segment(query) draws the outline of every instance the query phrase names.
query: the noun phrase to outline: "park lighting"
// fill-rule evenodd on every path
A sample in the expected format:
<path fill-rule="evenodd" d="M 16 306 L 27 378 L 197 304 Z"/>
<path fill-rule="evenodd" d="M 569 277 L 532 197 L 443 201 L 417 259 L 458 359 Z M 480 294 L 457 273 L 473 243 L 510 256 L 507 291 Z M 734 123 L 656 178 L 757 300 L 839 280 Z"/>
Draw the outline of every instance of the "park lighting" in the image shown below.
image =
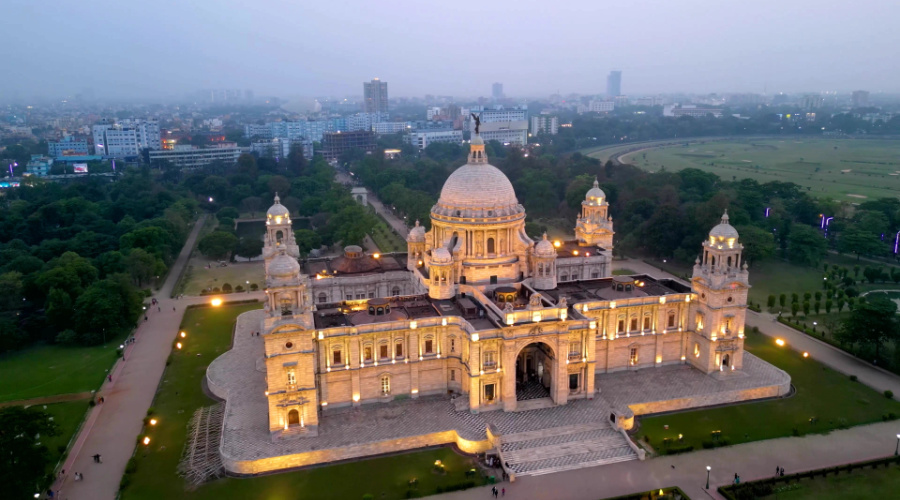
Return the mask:
<path fill-rule="evenodd" d="M 802 354 L 804 358 L 808 358 L 809 357 L 809 353 L 807 352 L 803 352 L 803 354 Z"/>
<path fill-rule="evenodd" d="M 144 445 L 149 445 L 150 441 L 150 437 L 148 436 L 146 437 L 144 437 L 143 441 L 142 441 Z"/>
<path fill-rule="evenodd" d="M 181 348 L 182 350 L 182 344 L 183 343 L 180 342 L 176 343 L 176 348 L 180 350 Z"/>
<path fill-rule="evenodd" d="M 373 253 L 373 258 L 378 259 L 380 258 L 380 254 L 379 253 L 375 253 L 374 255 Z"/>
<path fill-rule="evenodd" d="M 124 349 L 124 344 L 120 344 L 119 348 L 122 349 Z"/>
<path fill-rule="evenodd" d="M 210 303 L 211 303 L 212 306 L 217 307 L 221 306 L 222 304 L 222 299 L 220 298 L 213 298 Z"/>
<path fill-rule="evenodd" d="M 782 347 L 785 345 L 785 341 L 784 340 L 779 338 L 780 339 L 776 339 L 775 343 L 779 346 Z"/>
<path fill-rule="evenodd" d="M 187 337 L 186 336 L 186 332 L 182 331 L 180 333 L 180 337 L 183 338 Z"/>
<path fill-rule="evenodd" d="M 211 204 L 214 200 L 213 197 L 209 197 L 208 200 Z"/>
<path fill-rule="evenodd" d="M 557 248 L 561 247 L 561 242 L 557 240 L 553 242 L 553 246 Z"/>
<path fill-rule="evenodd" d="M 155 418 L 153 418 L 149 420 L 150 425 L 156 425 L 158 422 L 159 421 Z"/>
<path fill-rule="evenodd" d="M 899 453 L 900 455 L 900 434 L 897 434 L 897 446 L 895 449 L 895 455 L 896 457 Z"/>
<path fill-rule="evenodd" d="M 706 488 L 708 491 L 709 487 L 709 484 L 711 468 L 712 467 L 708 466 L 706 467 L 707 473 L 707 477 Z"/>

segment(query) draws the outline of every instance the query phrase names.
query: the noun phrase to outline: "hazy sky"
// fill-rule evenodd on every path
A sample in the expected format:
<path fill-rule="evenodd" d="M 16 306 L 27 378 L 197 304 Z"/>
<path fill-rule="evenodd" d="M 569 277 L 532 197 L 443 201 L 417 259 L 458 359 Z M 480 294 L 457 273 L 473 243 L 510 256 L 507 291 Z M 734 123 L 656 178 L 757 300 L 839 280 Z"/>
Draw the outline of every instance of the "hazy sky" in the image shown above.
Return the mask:
<path fill-rule="evenodd" d="M 59 96 L 93 88 L 97 97 L 179 96 L 204 88 L 254 89 L 256 95 L 305 96 L 362 94 L 361 83 L 376 76 L 389 82 L 390 96 L 452 95 L 457 96 L 490 95 L 491 82 L 503 82 L 510 96 L 541 96 L 556 92 L 603 93 L 607 73 L 614 68 L 623 70 L 622 92 L 631 95 L 671 92 L 760 92 L 838 90 L 900 91 L 900 3 L 896 0 L 546 0 L 418 1 L 204 0 L 3 0 L 0 17 L 4 43 L 0 44 L 0 93 L 22 97 Z"/>

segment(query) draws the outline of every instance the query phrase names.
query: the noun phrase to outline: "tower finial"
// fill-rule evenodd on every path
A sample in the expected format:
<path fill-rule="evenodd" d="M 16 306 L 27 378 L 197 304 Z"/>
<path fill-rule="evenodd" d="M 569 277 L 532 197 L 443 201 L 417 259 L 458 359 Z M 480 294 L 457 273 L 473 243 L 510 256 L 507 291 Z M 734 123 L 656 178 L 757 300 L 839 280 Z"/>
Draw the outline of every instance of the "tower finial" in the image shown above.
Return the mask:
<path fill-rule="evenodd" d="M 599 188 L 599 183 L 597 178 L 595 175 L 595 178 L 593 182 L 593 187 L 595 188 Z"/>
<path fill-rule="evenodd" d="M 548 236 L 546 232 L 547 231 L 543 232 L 543 239 L 544 241 L 548 240 Z"/>
<path fill-rule="evenodd" d="M 275 192 L 274 201 L 276 204 L 280 203 L 280 197 L 279 197 L 277 192 Z"/>
<path fill-rule="evenodd" d="M 729 222 L 729 217 L 727 213 L 727 208 L 726 208 L 721 219 L 721 223 L 724 224 L 728 224 Z"/>

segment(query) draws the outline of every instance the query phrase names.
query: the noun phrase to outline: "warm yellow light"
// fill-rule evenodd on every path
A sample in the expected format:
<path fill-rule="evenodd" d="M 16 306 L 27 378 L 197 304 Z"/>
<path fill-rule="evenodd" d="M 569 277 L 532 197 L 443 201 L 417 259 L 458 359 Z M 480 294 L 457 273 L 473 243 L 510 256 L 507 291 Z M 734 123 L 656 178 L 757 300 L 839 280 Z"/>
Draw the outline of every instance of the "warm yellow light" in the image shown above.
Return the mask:
<path fill-rule="evenodd" d="M 177 349 L 181 349 L 182 348 L 182 344 L 183 343 L 179 342 L 175 344 Z"/>
<path fill-rule="evenodd" d="M 419 390 L 418 392 L 418 389 L 412 389 L 412 394 L 418 394 Z"/>
<path fill-rule="evenodd" d="M 658 364 L 662 363 L 662 357 L 661 355 L 657 355 L 656 358 L 656 363 Z"/>
<path fill-rule="evenodd" d="M 380 258 L 380 254 L 379 253 L 375 253 L 374 255 L 373 253 L 373 258 L 378 259 Z"/>
<path fill-rule="evenodd" d="M 321 331 L 319 331 L 318 334 L 318 338 L 319 340 L 323 340 L 324 338 L 324 333 Z"/>
<path fill-rule="evenodd" d="M 776 339 L 775 343 L 779 346 L 783 346 L 785 345 L 785 341 L 779 338 L 780 339 Z"/>
<path fill-rule="evenodd" d="M 361 397 L 357 394 L 353 395 L 353 401 L 355 402 L 359 402 L 360 398 Z"/>
<path fill-rule="evenodd" d="M 596 321 L 593 321 L 589 322 L 589 327 L 592 331 L 593 330 L 597 328 L 597 323 Z"/>
<path fill-rule="evenodd" d="M 557 240 L 553 242 L 554 247 L 558 248 L 561 247 L 561 242 Z"/>
<path fill-rule="evenodd" d="M 149 425 L 156 425 L 158 421 L 156 420 L 158 419 L 152 418 L 154 419 L 150 419 L 149 423 L 151 424 Z"/>
<path fill-rule="evenodd" d="M 325 401 L 324 400 L 321 404 L 321 406 L 325 407 L 326 406 L 329 404 Z"/>
<path fill-rule="evenodd" d="M 579 255 L 579 251 L 578 250 L 574 250 L 573 253 L 573 255 L 577 256 Z"/>
<path fill-rule="evenodd" d="M 809 357 L 809 353 L 807 352 L 803 352 L 803 356 L 804 358 L 808 358 Z"/>
<path fill-rule="evenodd" d="M 217 307 L 221 306 L 223 301 L 222 300 L 221 298 L 213 298 L 210 303 L 211 303 L 212 306 Z"/>
<path fill-rule="evenodd" d="M 276 216 L 275 218 L 276 224 L 281 224 L 282 218 L 281 216 Z"/>
<path fill-rule="evenodd" d="M 180 331 L 180 336 L 181 338 L 185 338 L 186 336 L 186 332 L 182 331 L 181 333 Z"/>
<path fill-rule="evenodd" d="M 474 332 L 471 336 L 471 340 L 474 342 L 480 341 L 479 340 L 479 334 L 475 333 Z"/>
<path fill-rule="evenodd" d="M 143 442 L 144 445 L 149 445 L 150 441 L 150 439 L 149 437 L 145 437 L 142 442 Z"/>
<path fill-rule="evenodd" d="M 661 304 L 665 304 L 666 303 L 666 299 L 665 296 L 661 296 L 659 299 L 659 303 Z"/>

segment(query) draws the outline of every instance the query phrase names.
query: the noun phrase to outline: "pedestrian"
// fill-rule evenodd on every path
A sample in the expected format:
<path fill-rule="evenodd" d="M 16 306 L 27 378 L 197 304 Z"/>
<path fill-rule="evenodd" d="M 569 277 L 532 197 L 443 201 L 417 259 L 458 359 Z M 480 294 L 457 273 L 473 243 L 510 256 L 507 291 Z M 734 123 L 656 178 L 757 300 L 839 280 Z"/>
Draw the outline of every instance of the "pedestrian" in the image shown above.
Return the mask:
<path fill-rule="evenodd" d="M 101 460 L 101 455 L 99 454 L 95 454 L 93 457 L 94 462 L 97 463 L 102 463 Z"/>
<path fill-rule="evenodd" d="M 158 312 L 161 312 L 161 306 L 158 307 Z"/>
<path fill-rule="evenodd" d="M 74 475 L 74 479 L 75 481 L 79 481 L 81 480 L 80 475 L 78 472 L 75 472 Z"/>
<path fill-rule="evenodd" d="M 785 476 L 784 475 L 784 468 L 782 468 L 780 474 L 781 477 Z"/>
<path fill-rule="evenodd" d="M 175 313 L 176 309 L 173 305 L 173 313 L 174 311 Z"/>
<path fill-rule="evenodd" d="M 146 322 L 148 319 L 148 318 L 145 314 L 144 319 Z"/>
<path fill-rule="evenodd" d="M 779 474 L 781 470 L 780 466 L 776 466 L 776 471 L 775 476 L 777 477 Z"/>
<path fill-rule="evenodd" d="M 501 489 L 502 493 L 502 496 L 505 497 L 505 487 Z"/>
<path fill-rule="evenodd" d="M 107 377 L 109 382 L 111 382 L 112 381 L 111 374 L 108 374 Z"/>

